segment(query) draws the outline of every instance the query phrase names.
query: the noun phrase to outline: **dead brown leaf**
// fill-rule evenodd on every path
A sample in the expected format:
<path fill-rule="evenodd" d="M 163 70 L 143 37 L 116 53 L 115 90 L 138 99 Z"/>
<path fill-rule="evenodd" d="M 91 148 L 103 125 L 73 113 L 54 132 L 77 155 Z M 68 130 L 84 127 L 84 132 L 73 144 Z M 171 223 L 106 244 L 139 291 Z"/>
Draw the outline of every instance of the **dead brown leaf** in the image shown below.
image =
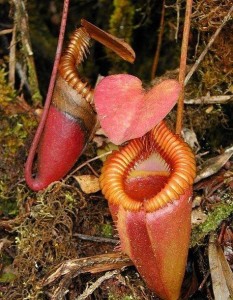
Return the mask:
<path fill-rule="evenodd" d="M 227 162 L 231 157 L 233 154 L 233 146 L 231 146 L 231 147 L 225 150 L 224 153 L 213 158 L 211 158 L 204 162 L 205 163 L 201 166 L 201 170 L 198 173 L 196 178 L 194 182 L 196 183 L 203 179 L 208 177 L 218 172 Z"/>
<path fill-rule="evenodd" d="M 211 274 L 213 290 L 215 298 L 216 299 L 232 299 L 233 295 L 233 275 L 231 270 L 222 250 L 221 246 L 217 243 L 216 236 L 217 235 L 211 234 L 209 244 L 208 250 L 210 270 Z"/>
<path fill-rule="evenodd" d="M 191 220 L 193 226 L 196 225 L 198 225 L 206 221 L 207 217 L 208 217 L 203 211 L 200 207 L 198 208 L 197 208 L 193 210 L 192 209 Z"/>
<path fill-rule="evenodd" d="M 99 181 L 98 177 L 97 177 L 93 175 L 81 175 L 79 176 L 73 176 L 78 183 L 82 191 L 87 194 L 95 193 L 101 190 L 100 189 Z"/>

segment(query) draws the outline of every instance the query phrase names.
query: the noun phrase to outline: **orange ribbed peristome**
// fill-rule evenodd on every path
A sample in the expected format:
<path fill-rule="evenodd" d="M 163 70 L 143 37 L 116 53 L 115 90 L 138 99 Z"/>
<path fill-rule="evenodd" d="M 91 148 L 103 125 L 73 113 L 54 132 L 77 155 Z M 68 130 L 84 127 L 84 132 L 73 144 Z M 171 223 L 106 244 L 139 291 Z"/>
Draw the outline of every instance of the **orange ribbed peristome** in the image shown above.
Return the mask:
<path fill-rule="evenodd" d="M 117 205 L 122 205 L 125 210 L 134 211 L 144 210 L 147 212 L 152 212 L 157 210 L 176 200 L 179 200 L 180 195 L 183 195 L 188 188 L 192 185 L 196 174 L 195 158 L 189 146 L 177 135 L 171 132 L 163 121 L 157 125 L 157 126 L 144 136 L 140 138 L 132 140 L 118 151 L 114 151 L 107 159 L 103 167 L 100 182 L 103 194 L 110 204 Z M 124 181 L 137 160 L 142 160 L 143 157 L 147 158 L 148 153 L 157 152 L 169 167 L 170 173 L 165 185 L 157 194 L 150 198 L 145 200 L 139 201 L 126 194 L 124 187 Z"/>
<path fill-rule="evenodd" d="M 83 60 L 86 55 L 86 52 L 88 52 L 89 43 L 90 41 L 90 37 L 85 28 L 81 27 L 81 28 L 76 29 L 71 37 L 70 42 L 67 48 L 60 61 L 59 67 L 59 71 L 64 80 L 75 90 L 89 103 L 93 106 L 93 91 L 91 87 L 79 77 L 76 66 L 80 64 Z"/>

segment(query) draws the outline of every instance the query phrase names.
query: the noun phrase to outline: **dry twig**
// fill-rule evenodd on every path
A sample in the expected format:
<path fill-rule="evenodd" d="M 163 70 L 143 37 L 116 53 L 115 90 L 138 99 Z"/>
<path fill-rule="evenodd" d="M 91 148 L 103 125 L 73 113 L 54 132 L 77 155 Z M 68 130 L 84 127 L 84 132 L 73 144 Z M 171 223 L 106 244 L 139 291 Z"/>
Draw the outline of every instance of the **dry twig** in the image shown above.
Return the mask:
<path fill-rule="evenodd" d="M 185 99 L 184 102 L 186 104 L 196 104 L 194 105 L 201 104 L 228 104 L 228 103 L 233 101 L 233 95 L 229 95 L 215 96 L 211 96 L 207 95 L 202 97 L 194 99 Z"/>
<path fill-rule="evenodd" d="M 190 26 L 191 20 L 192 4 L 192 0 L 187 0 L 186 2 L 186 6 L 185 19 L 183 35 L 181 51 L 180 65 L 179 78 L 179 82 L 181 86 L 181 90 L 180 95 L 178 101 L 177 112 L 176 129 L 176 133 L 180 135 L 182 128 L 183 117 L 184 97 L 184 83 L 186 71 L 186 65 L 187 55 L 189 36 Z"/>
<path fill-rule="evenodd" d="M 0 36 L 3 35 L 9 34 L 13 32 L 13 29 L 5 29 L 0 31 Z"/>
<path fill-rule="evenodd" d="M 132 265 L 132 263 L 128 256 L 119 252 L 114 252 L 116 253 L 111 253 L 88 257 L 77 259 L 69 260 L 61 264 L 56 271 L 47 278 L 42 284 L 42 286 L 46 286 L 51 284 L 62 277 L 59 283 L 59 285 L 53 293 L 52 300 L 63 299 L 64 295 L 67 293 L 69 285 L 71 284 L 73 278 L 79 275 L 79 274 L 89 272 L 93 274 L 105 271 L 116 269 L 121 269 L 124 267 Z"/>
<path fill-rule="evenodd" d="M 100 237 L 96 236 L 92 236 L 83 234 L 75 234 L 72 236 L 77 236 L 78 238 L 82 240 L 95 242 L 104 243 L 118 244 L 119 244 L 119 240 L 115 239 Z"/>
<path fill-rule="evenodd" d="M 113 252 L 115 253 L 110 253 L 88 257 L 70 260 L 66 261 L 59 266 L 56 271 L 52 274 L 43 282 L 43 287 L 51 284 L 62 276 L 67 276 L 73 278 L 79 275 L 79 274 L 89 272 L 93 274 L 114 269 L 120 269 L 124 267 L 132 265 L 132 263 L 128 256 L 120 252 Z"/>
<path fill-rule="evenodd" d="M 23 0 L 12 0 L 13 5 L 14 3 L 15 8 L 14 21 L 16 29 L 16 32 L 19 33 L 21 41 L 21 46 L 22 44 L 21 50 L 24 56 L 27 63 L 28 71 L 29 76 L 28 77 L 30 84 L 30 88 L 32 99 L 34 100 L 35 104 L 41 103 L 42 99 L 41 95 L 40 95 L 37 76 L 35 66 L 30 38 L 29 28 L 28 21 L 28 15 L 26 9 L 25 1 Z"/>
<path fill-rule="evenodd" d="M 119 271 L 117 270 L 113 270 L 115 271 L 107 272 L 102 276 L 96 280 L 96 281 L 86 288 L 84 292 L 80 295 L 78 297 L 76 300 L 84 300 L 94 292 L 104 281 L 109 279 L 118 274 L 119 274 Z"/>
<path fill-rule="evenodd" d="M 100 158 L 108 155 L 112 153 L 112 151 L 108 151 L 108 152 L 102 154 L 88 160 L 80 165 L 73 171 L 64 179 L 65 181 L 71 177 L 79 170 L 83 168 L 84 166 L 89 165 L 89 163 L 96 160 Z"/>
<path fill-rule="evenodd" d="M 9 62 L 9 76 L 8 74 L 9 86 L 10 84 L 13 88 L 15 84 L 15 78 L 16 60 L 16 26 L 15 24 L 12 30 L 12 36 L 10 44 Z"/>

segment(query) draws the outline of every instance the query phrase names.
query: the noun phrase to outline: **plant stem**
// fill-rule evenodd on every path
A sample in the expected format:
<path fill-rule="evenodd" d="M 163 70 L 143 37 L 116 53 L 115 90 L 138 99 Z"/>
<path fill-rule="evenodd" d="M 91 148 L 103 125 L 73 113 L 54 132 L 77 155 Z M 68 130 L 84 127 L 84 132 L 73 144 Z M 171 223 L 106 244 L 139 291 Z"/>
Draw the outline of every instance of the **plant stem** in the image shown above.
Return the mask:
<path fill-rule="evenodd" d="M 186 7 L 185 18 L 183 35 L 181 51 L 180 65 L 179 76 L 179 82 L 181 86 L 181 90 L 180 95 L 178 101 L 177 111 L 176 132 L 178 134 L 180 134 L 182 129 L 183 116 L 184 98 L 184 83 L 186 72 L 186 66 L 187 54 L 189 38 L 190 26 L 191 20 L 192 4 L 192 0 L 187 0 L 186 3 Z"/>
<path fill-rule="evenodd" d="M 44 127 L 47 117 L 51 101 L 56 80 L 57 73 L 60 59 L 62 52 L 63 43 L 65 32 L 68 12 L 69 4 L 69 0 L 64 0 L 64 3 L 61 22 L 57 48 L 52 72 L 48 90 L 45 102 L 43 113 L 41 118 L 40 123 L 35 134 L 31 147 L 29 151 L 28 159 L 27 159 L 25 167 L 25 176 L 31 176 L 32 166 L 37 148 L 40 140 L 41 135 L 43 131 Z"/>
<path fill-rule="evenodd" d="M 158 64 L 159 58 L 162 42 L 163 35 L 164 31 L 164 26 L 165 8 L 165 0 L 163 0 L 162 7 L 160 23 L 160 29 L 158 39 L 157 46 L 156 50 L 152 67 L 151 76 L 151 80 L 153 80 L 155 76 Z"/>

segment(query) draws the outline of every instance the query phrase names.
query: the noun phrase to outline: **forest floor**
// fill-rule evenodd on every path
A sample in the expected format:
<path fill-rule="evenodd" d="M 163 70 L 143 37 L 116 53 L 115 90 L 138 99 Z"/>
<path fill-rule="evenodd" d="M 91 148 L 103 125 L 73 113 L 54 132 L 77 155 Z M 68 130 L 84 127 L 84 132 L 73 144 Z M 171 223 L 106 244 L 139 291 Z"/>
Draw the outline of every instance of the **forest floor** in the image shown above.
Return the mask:
<path fill-rule="evenodd" d="M 42 112 L 41 98 L 28 96 L 27 88 L 23 90 L 20 84 L 14 86 L 9 76 L 9 54 L 0 53 L 0 208 L 0 298 L 14 300 L 25 299 L 56 299 L 143 300 L 158 299 L 154 293 L 148 289 L 128 256 L 119 251 L 119 238 L 106 201 L 100 190 L 98 180 L 106 153 L 115 148 L 101 132 L 97 133 L 69 174 L 60 181 L 53 183 L 43 191 L 32 192 L 26 184 L 24 177 L 24 166 Z M 187 88 L 185 96 L 184 124 L 183 137 L 195 154 L 197 165 L 197 176 L 193 187 L 192 230 L 188 260 L 181 295 L 181 299 L 229 299 L 233 298 L 233 179 L 233 120 L 232 56 L 233 38 L 229 33 L 232 28 L 232 19 L 218 37 L 217 44 L 200 65 L 198 74 Z M 174 129 L 176 115 L 173 110 L 167 118 L 168 125 Z M 205 36 L 201 50 L 205 48 L 206 42 L 213 33 L 212 27 Z M 163 74 L 164 78 L 177 76 L 177 70 Z M 221 21 L 232 6 L 226 1 L 226 6 Z M 200 8 L 197 4 L 194 8 L 196 14 Z M 188 71 L 192 68 L 188 64 Z"/>

